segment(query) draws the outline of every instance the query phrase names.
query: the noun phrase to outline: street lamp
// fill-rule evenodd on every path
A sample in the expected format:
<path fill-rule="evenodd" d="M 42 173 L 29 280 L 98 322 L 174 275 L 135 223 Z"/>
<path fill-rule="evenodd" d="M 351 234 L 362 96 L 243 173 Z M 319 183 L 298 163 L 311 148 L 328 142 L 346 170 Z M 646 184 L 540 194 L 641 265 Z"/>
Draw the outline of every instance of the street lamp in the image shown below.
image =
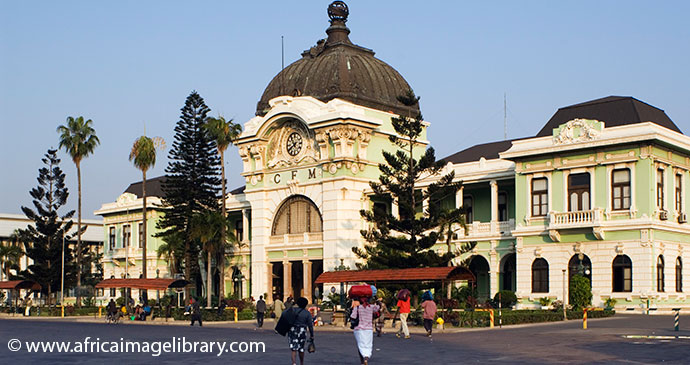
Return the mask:
<path fill-rule="evenodd" d="M 160 307 L 160 292 L 161 291 L 157 290 L 157 305 L 158 303 Z M 160 270 L 158 267 L 156 270 L 156 277 L 158 280 L 159 276 Z"/>
<path fill-rule="evenodd" d="M 563 311 L 564 321 L 568 320 L 567 319 L 566 306 L 566 269 L 562 269 L 562 273 L 563 291 L 563 302 L 562 300 L 563 306 Z"/>
<path fill-rule="evenodd" d="M 65 233 L 63 228 L 62 237 L 62 258 L 61 279 L 61 297 L 60 301 L 61 305 L 61 317 L 64 317 L 64 277 L 65 255 Z"/>

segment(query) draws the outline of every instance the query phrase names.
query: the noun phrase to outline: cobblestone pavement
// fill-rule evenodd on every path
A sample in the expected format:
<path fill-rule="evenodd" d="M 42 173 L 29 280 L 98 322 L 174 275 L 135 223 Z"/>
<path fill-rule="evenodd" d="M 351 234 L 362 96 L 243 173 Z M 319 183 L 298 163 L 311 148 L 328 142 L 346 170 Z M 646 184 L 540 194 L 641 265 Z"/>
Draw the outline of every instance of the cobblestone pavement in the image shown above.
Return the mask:
<path fill-rule="evenodd" d="M 583 330 L 581 321 L 560 322 L 489 329 L 472 329 L 442 333 L 438 332 L 430 339 L 418 333 L 413 334 L 411 339 L 397 339 L 390 331 L 380 338 L 374 337 L 374 353 L 370 364 L 461 363 L 504 363 L 508 364 L 557 363 L 645 364 L 666 363 L 675 364 L 690 363 L 690 330 L 673 331 L 673 316 L 618 315 L 614 318 L 589 320 L 589 329 Z M 262 329 L 255 329 L 251 323 L 231 324 L 207 324 L 203 327 L 183 325 L 135 325 L 127 324 L 109 325 L 98 322 L 82 322 L 66 319 L 10 319 L 0 317 L 0 362 L 5 364 L 44 363 L 201 363 L 290 364 L 287 339 L 274 333 L 270 322 Z M 212 353 L 202 353 L 199 346 L 196 353 L 164 353 L 156 357 L 149 353 L 106 353 L 92 347 L 88 353 L 28 353 L 26 341 L 73 341 L 72 346 L 83 342 L 89 336 L 88 342 L 101 341 L 120 343 L 130 341 L 149 342 L 176 342 L 179 347 L 183 338 L 187 343 L 195 341 L 220 341 L 229 346 L 231 342 L 264 342 L 266 352 L 254 353 L 235 353 L 214 348 Z M 306 355 L 306 364 L 358 364 L 356 344 L 350 331 L 316 330 L 316 353 Z M 22 348 L 13 353 L 8 347 L 16 348 L 17 344 Z M 151 345 L 151 352 L 155 352 L 155 345 Z"/>

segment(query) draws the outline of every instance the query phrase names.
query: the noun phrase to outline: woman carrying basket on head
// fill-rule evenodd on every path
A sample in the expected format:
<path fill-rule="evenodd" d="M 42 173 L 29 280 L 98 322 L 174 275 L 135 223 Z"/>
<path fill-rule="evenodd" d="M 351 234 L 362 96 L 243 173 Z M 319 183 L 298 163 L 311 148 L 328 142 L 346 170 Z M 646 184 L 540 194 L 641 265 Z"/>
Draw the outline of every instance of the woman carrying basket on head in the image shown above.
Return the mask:
<path fill-rule="evenodd" d="M 351 319 L 354 331 L 354 336 L 357 342 L 358 352 L 361 364 L 365 364 L 368 365 L 368 359 L 372 356 L 373 342 L 373 320 L 376 312 L 377 314 L 380 308 L 375 304 L 369 304 L 371 294 L 367 294 L 370 296 L 363 296 L 359 297 L 360 305 L 352 309 Z"/>

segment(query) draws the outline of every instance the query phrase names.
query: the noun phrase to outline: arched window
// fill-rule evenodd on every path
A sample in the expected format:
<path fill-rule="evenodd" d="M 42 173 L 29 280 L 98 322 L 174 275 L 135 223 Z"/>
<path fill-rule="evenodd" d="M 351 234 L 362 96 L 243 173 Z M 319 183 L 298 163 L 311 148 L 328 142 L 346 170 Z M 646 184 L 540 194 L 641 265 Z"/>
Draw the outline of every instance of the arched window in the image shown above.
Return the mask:
<path fill-rule="evenodd" d="M 627 255 L 618 255 L 613 261 L 612 266 L 613 292 L 632 292 L 632 263 L 630 259 Z"/>
<path fill-rule="evenodd" d="M 664 267 L 665 269 L 664 259 L 662 255 L 659 255 L 657 259 L 657 291 L 660 292 L 664 292 L 665 287 L 664 289 L 665 284 Z"/>
<path fill-rule="evenodd" d="M 681 257 L 677 257 L 676 262 L 675 272 L 675 276 L 676 292 L 682 292 L 682 261 Z"/>
<path fill-rule="evenodd" d="M 276 213 L 273 224 L 272 235 L 294 234 L 308 232 L 322 232 L 322 219 L 319 211 L 315 204 L 309 199 L 303 196 L 292 196 L 284 201 Z"/>
<path fill-rule="evenodd" d="M 532 292 L 537 293 L 545 293 L 549 292 L 549 269 L 548 262 L 542 258 L 538 258 L 533 261 L 532 268 Z"/>

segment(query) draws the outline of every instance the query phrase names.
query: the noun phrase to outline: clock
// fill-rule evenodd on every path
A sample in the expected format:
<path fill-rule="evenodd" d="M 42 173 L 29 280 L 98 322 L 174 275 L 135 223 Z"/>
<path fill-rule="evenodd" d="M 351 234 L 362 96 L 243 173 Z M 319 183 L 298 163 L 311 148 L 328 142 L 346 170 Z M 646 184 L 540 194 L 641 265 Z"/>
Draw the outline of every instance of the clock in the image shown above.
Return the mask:
<path fill-rule="evenodd" d="M 288 137 L 286 144 L 286 148 L 289 155 L 294 156 L 298 155 L 301 150 L 302 146 L 302 138 L 300 134 L 296 132 L 292 132 Z"/>

